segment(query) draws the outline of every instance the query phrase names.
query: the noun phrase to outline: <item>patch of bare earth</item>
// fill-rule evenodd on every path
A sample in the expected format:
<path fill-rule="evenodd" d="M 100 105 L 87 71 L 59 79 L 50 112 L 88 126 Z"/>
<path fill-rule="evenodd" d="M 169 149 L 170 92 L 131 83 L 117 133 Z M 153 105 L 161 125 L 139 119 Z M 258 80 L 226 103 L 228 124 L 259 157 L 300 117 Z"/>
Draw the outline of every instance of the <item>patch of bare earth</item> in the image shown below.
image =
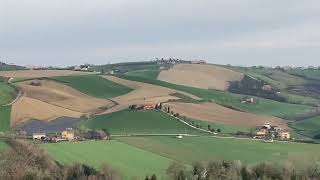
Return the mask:
<path fill-rule="evenodd" d="M 159 73 L 158 79 L 166 82 L 193 87 L 204 89 L 208 89 L 223 90 L 221 91 L 227 90 L 230 84 L 229 82 L 236 81 L 240 81 L 243 79 L 244 75 L 240 73 L 221 67 L 213 65 L 203 64 L 179 64 L 168 70 L 164 70 Z"/>
<path fill-rule="evenodd" d="M 92 97 L 82 93 L 70 87 L 54 81 L 44 80 L 38 80 L 35 82 L 40 83 L 40 86 L 34 86 L 29 84 L 33 81 L 26 81 L 18 83 L 17 84 L 22 90 L 24 92 L 24 96 L 42 101 L 51 104 L 68 109 L 84 113 L 90 113 L 88 112 L 94 113 L 102 110 L 100 108 L 107 108 L 112 106 L 113 102 L 109 100 Z"/>
<path fill-rule="evenodd" d="M 139 104 L 148 103 L 155 104 L 161 102 L 167 102 L 168 100 L 172 100 L 179 99 L 178 97 L 172 96 L 169 94 L 180 93 L 197 100 L 200 100 L 200 98 L 196 96 L 183 92 L 172 89 L 140 82 L 132 81 L 123 79 L 113 76 L 102 76 L 105 78 L 109 80 L 127 87 L 134 89 L 133 91 L 124 95 L 113 98 L 111 98 L 119 104 L 111 109 L 110 109 L 103 113 L 109 113 L 121 110 L 128 108 L 129 105 L 135 104 Z"/>
<path fill-rule="evenodd" d="M 267 122 L 271 123 L 271 124 L 279 126 L 283 128 L 287 128 L 286 122 L 282 119 L 271 116 L 258 115 L 234 110 L 230 109 L 214 103 L 205 103 L 197 104 L 187 103 L 174 102 L 170 103 L 165 103 L 164 106 L 169 106 L 171 110 L 178 113 L 182 116 L 185 116 L 189 118 L 201 120 L 209 122 L 213 122 L 240 126 L 245 127 L 253 127 L 260 126 Z"/>
<path fill-rule="evenodd" d="M 84 114 L 82 113 L 70 110 L 60 107 L 35 99 L 29 98 L 30 97 L 21 96 L 18 101 L 13 104 L 11 112 L 11 127 L 15 127 L 18 123 L 31 119 L 35 119 L 47 121 L 55 119 L 62 116 L 73 117 L 77 118 Z"/>
<path fill-rule="evenodd" d="M 18 71 L 0 71 L 0 76 L 16 78 L 27 78 L 25 79 L 32 78 L 48 77 L 61 76 L 76 75 L 93 74 L 89 72 L 76 71 L 66 70 L 20 70 Z"/>
<path fill-rule="evenodd" d="M 35 80 L 33 81 L 28 81 L 20 82 L 16 84 L 23 92 L 23 96 L 19 98 L 17 102 L 12 105 L 11 120 L 11 125 L 14 126 L 18 123 L 30 119 L 35 119 L 48 121 L 60 117 L 64 116 L 73 117 L 79 117 L 85 114 L 94 114 L 102 112 L 111 107 L 115 104 L 109 100 L 92 97 L 82 93 L 68 86 L 58 83 L 54 81 L 44 80 Z M 32 83 L 38 85 L 31 85 Z"/>

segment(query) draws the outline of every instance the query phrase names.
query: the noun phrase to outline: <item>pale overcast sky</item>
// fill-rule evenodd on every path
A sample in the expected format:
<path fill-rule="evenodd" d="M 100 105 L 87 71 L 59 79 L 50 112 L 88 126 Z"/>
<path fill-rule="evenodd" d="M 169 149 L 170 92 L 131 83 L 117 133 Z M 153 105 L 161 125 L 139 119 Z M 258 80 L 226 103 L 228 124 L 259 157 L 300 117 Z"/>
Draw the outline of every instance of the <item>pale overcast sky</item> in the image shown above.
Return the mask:
<path fill-rule="evenodd" d="M 101 64 L 128 61 L 150 60 L 156 57 L 174 57 L 188 59 L 202 58 L 212 63 L 242 65 L 320 65 L 320 0 L 314 0 L 0 0 L 0 59 L 8 62 L 26 65 L 68 65 L 89 62 L 87 63 Z"/>

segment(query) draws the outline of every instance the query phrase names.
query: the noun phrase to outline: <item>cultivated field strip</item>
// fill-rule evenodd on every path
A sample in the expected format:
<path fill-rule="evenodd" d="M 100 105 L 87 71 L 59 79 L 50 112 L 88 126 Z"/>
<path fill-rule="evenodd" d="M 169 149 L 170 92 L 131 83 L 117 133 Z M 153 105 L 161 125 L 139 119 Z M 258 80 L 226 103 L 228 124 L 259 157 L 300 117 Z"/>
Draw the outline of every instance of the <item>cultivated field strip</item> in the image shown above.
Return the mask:
<path fill-rule="evenodd" d="M 179 64 L 168 70 L 161 71 L 158 77 L 159 80 L 171 83 L 204 89 L 223 90 L 221 91 L 227 90 L 229 86 L 229 82 L 236 81 L 241 81 L 243 78 L 243 74 L 222 67 L 211 65 L 203 64 L 205 65 L 199 64 Z"/>
<path fill-rule="evenodd" d="M 164 106 L 169 106 L 171 110 L 175 112 L 180 114 L 181 116 L 185 116 L 189 118 L 212 122 L 227 124 L 234 125 L 238 125 L 244 127 L 253 127 L 260 126 L 267 122 L 287 129 L 287 125 L 285 120 L 271 116 L 258 115 L 234 110 L 230 109 L 214 103 L 206 103 L 196 104 L 188 103 L 172 102 L 170 103 L 165 103 Z"/>

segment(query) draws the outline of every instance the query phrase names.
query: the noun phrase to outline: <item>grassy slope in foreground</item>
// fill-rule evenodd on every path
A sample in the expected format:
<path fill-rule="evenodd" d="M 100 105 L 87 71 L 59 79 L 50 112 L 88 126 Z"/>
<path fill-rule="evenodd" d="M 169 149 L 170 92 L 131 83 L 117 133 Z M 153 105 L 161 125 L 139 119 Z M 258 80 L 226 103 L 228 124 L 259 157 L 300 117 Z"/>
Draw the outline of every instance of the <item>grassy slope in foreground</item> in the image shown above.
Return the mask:
<path fill-rule="evenodd" d="M 301 157 L 311 155 L 316 155 L 320 149 L 320 145 L 314 144 L 288 143 L 281 142 L 267 143 L 260 141 L 256 141 L 244 139 L 225 139 L 210 137 L 184 137 L 183 139 L 179 139 L 172 137 L 118 137 L 117 140 L 160 155 L 172 159 L 181 161 L 190 164 L 194 162 L 218 159 L 233 160 L 241 160 L 250 163 L 254 163 L 266 161 L 283 162 L 289 158 L 287 157 Z"/>
<path fill-rule="evenodd" d="M 312 138 L 316 135 L 320 134 L 320 116 L 316 116 L 318 117 L 315 117 L 299 121 L 297 123 L 293 124 L 293 128 L 294 128 L 300 133 L 307 136 Z"/>
<path fill-rule="evenodd" d="M 166 168 L 169 166 L 171 160 L 141 149 L 136 148 L 120 142 L 114 141 L 88 141 L 84 142 L 74 143 L 65 142 L 67 143 L 51 144 L 43 144 L 42 147 L 55 159 L 64 164 L 76 163 L 74 162 L 88 164 L 97 168 L 100 168 L 104 163 L 111 166 L 115 169 L 122 175 L 123 175 L 123 179 L 129 179 L 133 177 L 137 177 L 139 179 L 143 179 L 147 175 L 151 176 L 154 172 L 159 179 L 167 179 L 164 177 Z"/>
<path fill-rule="evenodd" d="M 205 100 L 210 101 L 214 101 L 220 104 L 227 106 L 233 107 L 249 112 L 258 114 L 271 115 L 287 119 L 291 119 L 295 117 L 301 113 L 307 112 L 313 109 L 313 107 L 304 105 L 299 105 L 279 102 L 267 99 L 259 98 L 256 105 L 248 104 L 242 104 L 241 99 L 246 96 L 221 91 L 209 90 L 196 88 L 179 85 L 169 83 L 154 79 L 149 78 L 145 78 L 134 76 L 123 75 L 119 77 L 124 79 L 143 82 L 170 88 L 186 92 L 200 97 Z"/>
<path fill-rule="evenodd" d="M 203 133 L 191 128 L 178 121 L 178 120 L 161 112 L 155 111 L 138 111 L 122 110 L 124 111 L 115 112 L 110 114 L 97 116 L 91 120 L 83 122 L 85 126 L 92 129 L 100 129 L 105 128 L 112 134 L 173 134 L 177 134 L 181 133 L 196 134 Z"/>
<path fill-rule="evenodd" d="M 64 83 L 79 91 L 88 95 L 100 98 L 110 98 L 122 95 L 127 93 L 131 91 L 131 89 L 108 80 L 97 75 L 83 75 L 79 76 L 68 76 L 54 77 L 50 78 Z"/>

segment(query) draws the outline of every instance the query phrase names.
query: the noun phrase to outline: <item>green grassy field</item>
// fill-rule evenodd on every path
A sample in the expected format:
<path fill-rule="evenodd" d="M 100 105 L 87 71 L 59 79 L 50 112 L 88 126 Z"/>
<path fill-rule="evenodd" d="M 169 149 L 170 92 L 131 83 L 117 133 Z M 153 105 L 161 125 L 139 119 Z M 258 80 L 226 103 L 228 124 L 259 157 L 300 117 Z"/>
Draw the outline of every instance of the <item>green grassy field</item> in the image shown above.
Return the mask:
<path fill-rule="evenodd" d="M 7 106 L 5 107 L 0 107 L 0 132 L 5 132 L 9 130 L 10 130 L 10 120 L 11 110 L 11 106 Z"/>
<path fill-rule="evenodd" d="M 160 155 L 172 159 L 181 161 L 188 164 L 198 161 L 218 160 L 241 160 L 251 164 L 257 163 L 258 162 L 269 161 L 282 163 L 289 158 L 296 157 L 305 157 L 318 154 L 320 149 L 320 145 L 314 144 L 289 143 L 283 142 L 265 143 L 261 141 L 257 141 L 241 139 L 225 139 L 210 137 L 184 137 L 183 139 L 179 139 L 172 137 L 118 137 L 117 140 L 128 144 Z"/>
<path fill-rule="evenodd" d="M 127 73 L 126 74 L 126 75 L 131 76 L 133 76 L 145 78 L 157 79 L 158 76 L 160 72 L 160 70 L 137 70 L 135 71 L 131 71 Z"/>
<path fill-rule="evenodd" d="M 6 83 L 0 81 L 0 106 L 4 105 L 5 104 L 10 103 L 10 101 L 11 101 L 13 97 L 12 97 L 14 93 L 14 88 Z"/>
<path fill-rule="evenodd" d="M 131 91 L 131 89 L 108 80 L 97 75 L 82 75 L 80 76 L 69 76 L 53 77 L 49 79 L 51 79 L 63 82 L 67 85 L 72 87 L 83 93 L 88 94 L 88 95 L 100 98 L 110 98 L 122 95 L 127 93 Z"/>
<path fill-rule="evenodd" d="M 298 132 L 308 137 L 314 138 L 313 137 L 316 135 L 320 134 L 320 116 L 316 116 L 318 117 L 315 117 L 299 121 L 296 123 L 294 123 L 292 127 L 296 129 L 297 131 Z"/>
<path fill-rule="evenodd" d="M 130 80 L 143 82 L 157 85 L 174 89 L 179 90 L 198 96 L 207 101 L 213 101 L 224 106 L 231 107 L 245 111 L 257 114 L 271 115 L 287 119 L 292 119 L 295 117 L 308 112 L 314 109 L 313 107 L 305 105 L 292 104 L 279 102 L 267 99 L 257 98 L 258 101 L 256 105 L 250 104 L 242 104 L 240 100 L 247 96 L 235 94 L 228 92 L 201 89 L 173 84 L 154 79 L 149 78 L 145 78 L 134 76 L 122 75 L 118 77 Z"/>
<path fill-rule="evenodd" d="M 144 179 L 146 175 L 150 176 L 154 173 L 156 174 L 158 179 L 167 179 L 165 175 L 165 170 L 169 165 L 171 161 L 170 159 L 161 156 L 138 148 L 119 142 L 111 140 L 113 141 L 90 141 L 74 143 L 65 142 L 67 143 L 49 144 L 43 144 L 42 146 L 48 153 L 52 157 L 60 162 L 64 164 L 78 163 L 82 163 L 90 165 L 99 168 L 104 164 L 109 165 L 119 172 L 123 177 L 123 179 L 130 179 L 134 177 L 138 179 Z"/>
<path fill-rule="evenodd" d="M 293 69 L 291 70 L 287 70 L 288 73 L 299 76 L 309 78 L 309 79 L 320 80 L 320 72 L 319 68 L 318 70 L 307 70 L 297 69 Z"/>
<path fill-rule="evenodd" d="M 115 112 L 110 114 L 98 116 L 95 117 L 91 120 L 84 121 L 82 125 L 88 128 L 101 130 L 103 128 L 107 129 L 111 134 L 177 134 L 181 133 L 196 134 L 203 133 L 187 126 L 180 122 L 176 119 L 164 113 L 156 111 L 138 111 L 122 110 L 124 111 Z"/>

